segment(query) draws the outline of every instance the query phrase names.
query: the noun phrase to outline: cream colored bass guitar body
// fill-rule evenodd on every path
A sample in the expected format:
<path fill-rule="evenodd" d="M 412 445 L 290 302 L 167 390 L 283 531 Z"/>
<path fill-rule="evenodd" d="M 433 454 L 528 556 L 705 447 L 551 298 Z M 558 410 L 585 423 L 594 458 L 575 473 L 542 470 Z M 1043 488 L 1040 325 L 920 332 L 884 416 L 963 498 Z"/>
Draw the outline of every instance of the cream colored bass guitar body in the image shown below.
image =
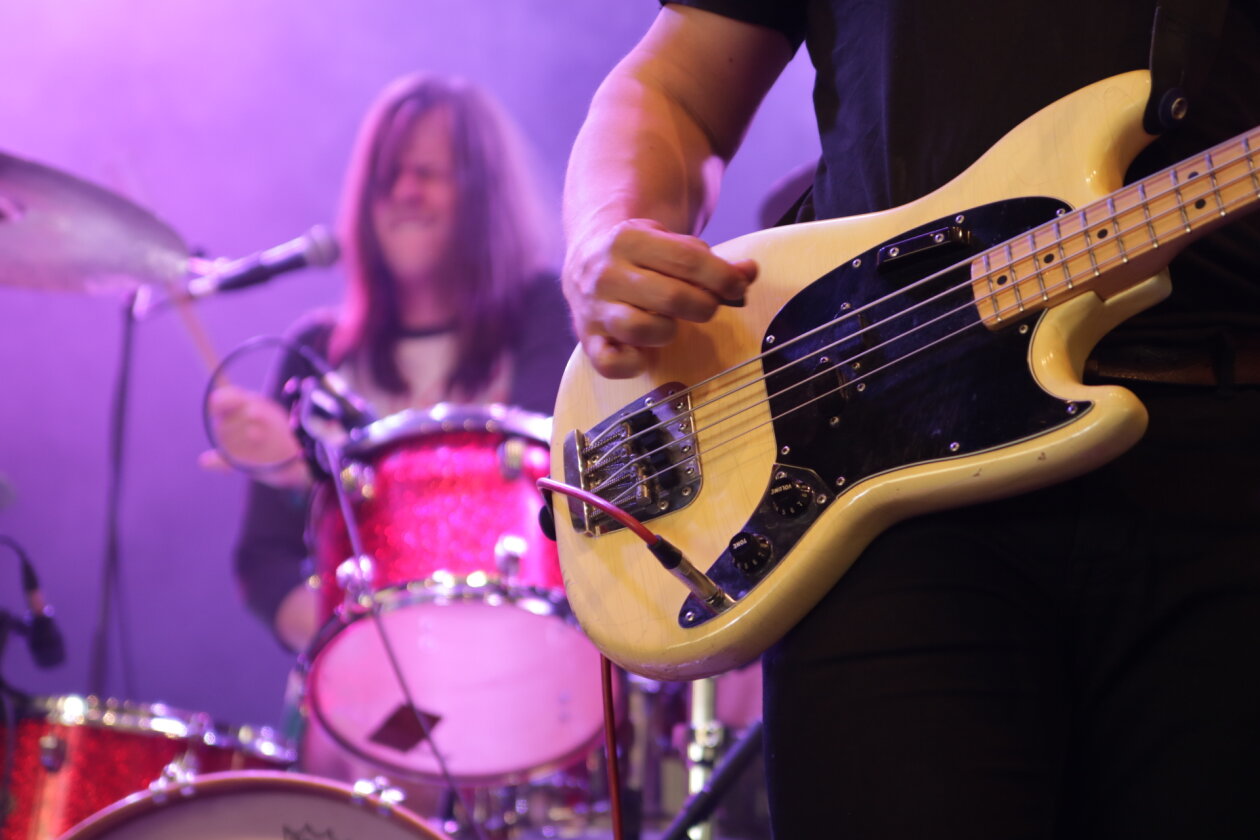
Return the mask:
<path fill-rule="evenodd" d="M 1152 139 L 1140 128 L 1150 77 L 1139 70 L 1080 89 L 1020 124 L 956 179 L 920 200 L 885 212 L 761 231 L 717 247 L 727 259 L 754 258 L 761 269 L 743 308 L 724 307 L 709 324 L 682 324 L 676 342 L 654 354 L 647 372 L 629 380 L 603 380 L 578 351 L 568 364 L 555 410 L 551 476 L 613 501 L 675 545 L 726 594 L 709 608 L 646 551 L 642 540 L 594 508 L 555 497 L 560 559 L 570 604 L 586 633 L 609 658 L 631 671 L 662 680 L 694 679 L 754 660 L 810 610 L 884 528 L 911 515 L 1022 492 L 1083 473 L 1123 452 L 1143 434 L 1147 416 L 1141 403 L 1123 387 L 1082 385 L 1083 363 L 1096 341 L 1118 323 L 1163 298 L 1171 288 L 1162 268 L 1192 238 L 1256 206 L 1259 133 L 1256 129 L 1131 186 L 1121 182 L 1129 162 Z"/>

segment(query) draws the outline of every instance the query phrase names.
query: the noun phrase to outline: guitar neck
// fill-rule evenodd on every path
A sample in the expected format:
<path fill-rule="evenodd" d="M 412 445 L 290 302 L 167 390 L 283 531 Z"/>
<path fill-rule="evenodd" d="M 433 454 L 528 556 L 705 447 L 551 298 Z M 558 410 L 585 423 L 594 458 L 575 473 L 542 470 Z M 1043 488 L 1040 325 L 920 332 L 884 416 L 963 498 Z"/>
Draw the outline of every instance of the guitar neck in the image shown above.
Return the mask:
<path fill-rule="evenodd" d="M 1255 208 L 1260 199 L 1260 171 L 1256 168 L 1260 149 L 1260 126 L 1148 177 L 978 255 L 971 263 L 972 293 L 983 322 L 993 330 L 1089 290 L 1107 296 L 1128 288 L 1165 267 L 1182 248 L 1212 229 Z"/>

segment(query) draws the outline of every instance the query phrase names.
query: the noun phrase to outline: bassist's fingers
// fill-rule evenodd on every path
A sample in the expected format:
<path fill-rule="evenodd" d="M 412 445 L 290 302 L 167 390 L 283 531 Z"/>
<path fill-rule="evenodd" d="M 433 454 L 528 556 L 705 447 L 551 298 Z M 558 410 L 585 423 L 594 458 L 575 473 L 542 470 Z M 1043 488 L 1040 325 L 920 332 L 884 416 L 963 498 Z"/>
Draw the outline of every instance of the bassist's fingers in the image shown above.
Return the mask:
<path fill-rule="evenodd" d="M 582 342 L 584 350 L 592 365 L 600 375 L 612 379 L 630 378 L 643 372 L 647 365 L 647 353 L 645 349 L 621 343 L 605 336 L 592 334 L 584 338 Z"/>

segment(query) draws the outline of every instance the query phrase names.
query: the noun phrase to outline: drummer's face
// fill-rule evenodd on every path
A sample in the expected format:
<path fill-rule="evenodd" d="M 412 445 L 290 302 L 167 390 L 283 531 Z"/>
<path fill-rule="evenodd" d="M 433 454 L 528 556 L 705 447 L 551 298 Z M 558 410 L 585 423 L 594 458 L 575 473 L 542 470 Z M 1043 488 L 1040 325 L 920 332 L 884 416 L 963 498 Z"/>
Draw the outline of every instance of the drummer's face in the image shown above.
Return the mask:
<path fill-rule="evenodd" d="M 394 182 L 374 197 L 372 209 L 373 225 L 383 256 L 398 283 L 409 285 L 434 281 L 451 250 L 455 223 L 457 195 L 451 134 L 452 116 L 448 108 L 439 106 L 419 117 L 402 144 Z"/>

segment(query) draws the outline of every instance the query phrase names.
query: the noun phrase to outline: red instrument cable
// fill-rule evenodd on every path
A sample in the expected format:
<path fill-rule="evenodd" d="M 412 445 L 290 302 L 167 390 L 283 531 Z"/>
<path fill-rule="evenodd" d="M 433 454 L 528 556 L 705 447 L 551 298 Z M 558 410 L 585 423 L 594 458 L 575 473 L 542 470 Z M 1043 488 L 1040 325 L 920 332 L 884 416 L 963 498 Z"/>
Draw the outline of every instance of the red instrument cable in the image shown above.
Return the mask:
<path fill-rule="evenodd" d="M 604 719 L 611 815 L 614 840 L 623 840 L 623 820 L 620 775 L 616 738 L 616 724 L 612 680 L 612 663 L 601 653 L 601 678 L 604 706 Z M 660 536 L 654 533 L 632 515 L 608 501 L 584 489 L 543 477 L 537 480 L 537 486 L 544 491 L 551 491 L 574 497 L 608 514 L 642 539 L 649 548 L 660 547 L 666 542 Z"/>

